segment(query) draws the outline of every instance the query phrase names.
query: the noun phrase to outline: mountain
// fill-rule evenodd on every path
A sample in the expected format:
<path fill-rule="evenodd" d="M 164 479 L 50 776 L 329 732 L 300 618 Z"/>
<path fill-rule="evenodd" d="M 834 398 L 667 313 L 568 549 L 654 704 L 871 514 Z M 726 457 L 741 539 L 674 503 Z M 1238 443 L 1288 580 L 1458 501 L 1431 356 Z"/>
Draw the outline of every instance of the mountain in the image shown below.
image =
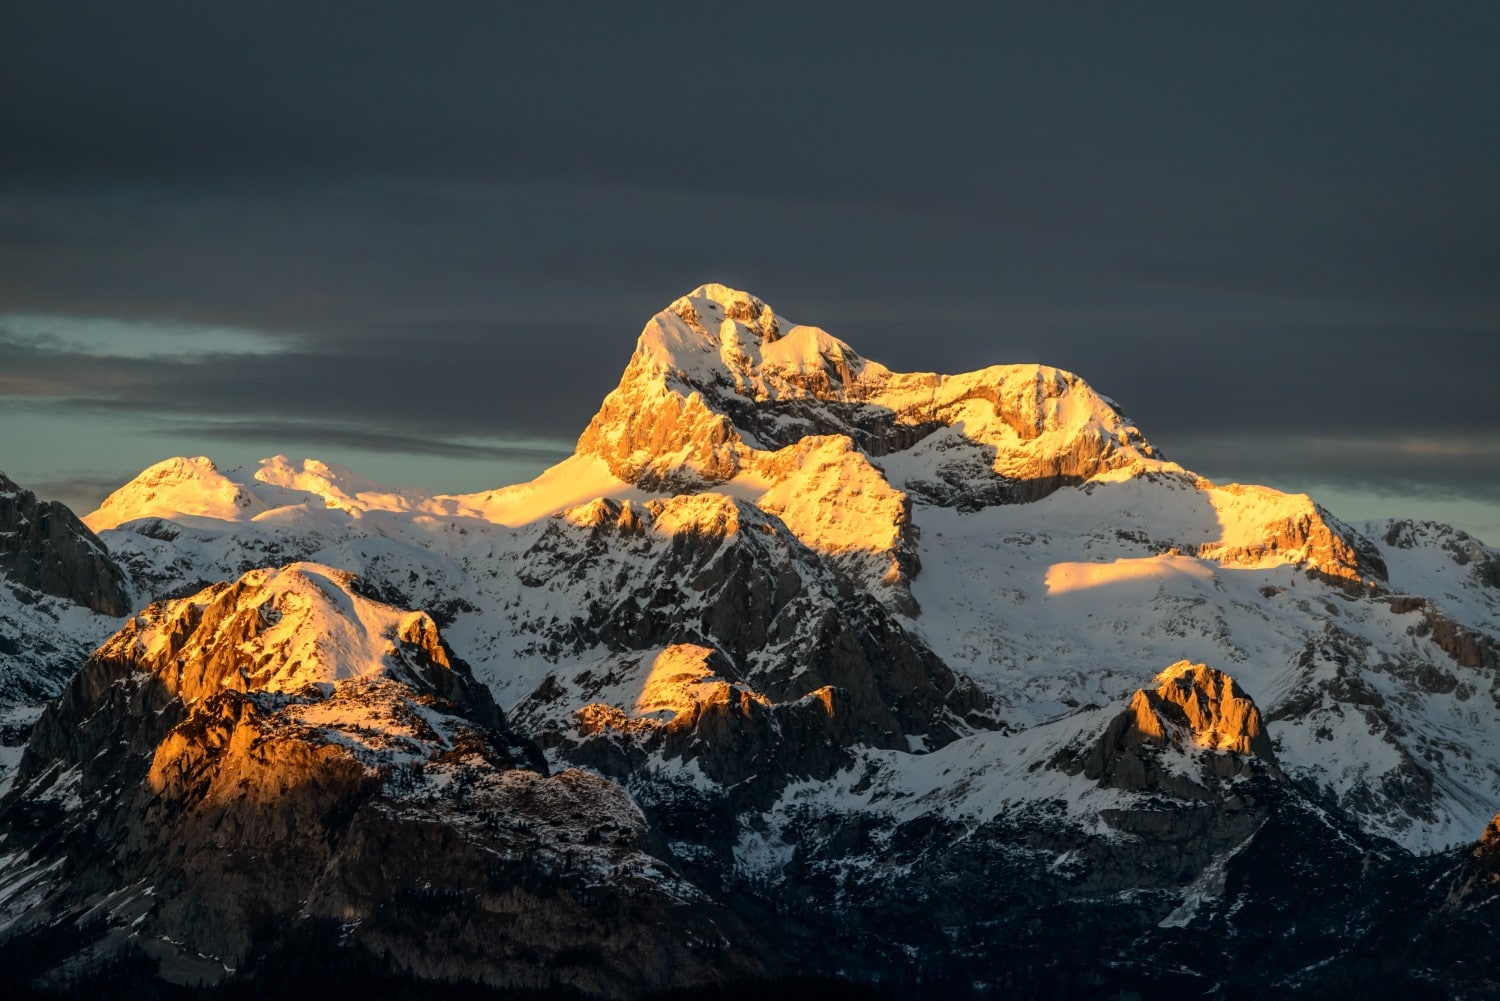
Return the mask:
<path fill-rule="evenodd" d="M 172 459 L 148 469 L 86 517 L 147 607 L 94 653 L 55 670 L 78 675 L 41 716 L 0 808 L 0 935 L 29 943 L 45 929 L 73 928 L 37 975 L 55 986 L 111 956 L 143 955 L 171 980 L 206 979 L 189 954 L 219 957 L 214 977 L 265 978 L 296 935 L 396 975 L 622 996 L 658 988 L 807 973 L 864 980 L 904 994 L 1494 992 L 1496 964 L 1442 943 L 1484 941 L 1492 889 L 1483 834 L 1500 801 L 1500 552 L 1446 526 L 1409 522 L 1345 523 L 1305 496 L 1207 480 L 1166 459 L 1116 405 L 1073 374 L 1038 365 L 998 366 L 958 376 L 892 372 L 821 329 L 794 324 L 746 293 L 708 284 L 656 315 L 570 458 L 528 483 L 462 496 L 393 489 L 309 458 L 221 471 L 209 458 Z M 254 886 L 226 831 L 245 829 L 257 858 L 297 852 L 307 861 Z M 493 922 L 486 898 L 510 892 L 561 937 Z M 443 940 L 390 916 L 420 875 Z M 555 854 L 603 844 L 609 878 L 573 884 Z M 507 859 L 484 888 L 464 866 L 432 863 L 417 846 L 437 836 L 455 857 Z M 232 749 L 249 743 L 296 759 L 297 782 L 272 781 L 276 762 Z M 224 796 L 245 781 L 270 829 L 240 818 Z M 483 760 L 463 783 L 440 778 L 460 746 Z M 224 887 L 257 903 L 233 914 Z M 361 917 L 319 938 L 341 912 Z M 158 772 L 163 755 L 196 764 Z"/>
<path fill-rule="evenodd" d="M 0 768 L 14 764 L 14 750 L 24 739 L 25 728 L 36 718 L 37 703 L 56 694 L 90 651 L 119 626 L 119 618 L 130 612 L 134 601 L 124 573 L 103 542 L 63 504 L 42 501 L 0 472 Z"/>
<path fill-rule="evenodd" d="M 123 576 L 97 537 L 63 505 L 56 502 L 42 502 L 0 472 L 0 564 L 0 570 L 12 584 L 61 598 L 103 614 L 120 616 L 129 612 L 130 600 Z"/>
<path fill-rule="evenodd" d="M 5 815 L 11 834 L 28 833 L 38 847 L 6 888 L 13 935 L 75 920 L 80 947 L 108 956 L 133 945 L 179 983 L 212 983 L 322 927 L 335 931 L 341 944 L 395 970 L 513 987 L 571 986 L 610 996 L 704 980 L 725 970 L 761 971 L 753 956 L 735 949 L 738 922 L 646 852 L 647 833 L 639 812 L 619 787 L 577 770 L 548 776 L 538 754 L 508 729 L 494 701 L 450 652 L 427 613 L 399 610 L 365 596 L 348 572 L 305 563 L 250 573 L 187 598 L 150 605 L 96 652 L 33 729 Z"/>

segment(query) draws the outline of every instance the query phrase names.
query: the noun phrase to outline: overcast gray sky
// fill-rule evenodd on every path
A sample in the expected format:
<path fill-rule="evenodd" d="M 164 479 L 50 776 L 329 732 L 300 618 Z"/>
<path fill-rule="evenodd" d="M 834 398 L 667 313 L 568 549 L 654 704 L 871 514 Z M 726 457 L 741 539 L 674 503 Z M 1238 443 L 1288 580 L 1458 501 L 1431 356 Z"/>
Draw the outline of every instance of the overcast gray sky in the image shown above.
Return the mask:
<path fill-rule="evenodd" d="M 750 289 L 793 320 L 821 325 L 892 368 L 956 371 L 999 362 L 1042 361 L 1074 370 L 1121 403 L 1167 455 L 1207 475 L 1310 491 L 1350 518 L 1397 511 L 1451 521 L 1500 542 L 1500 8 L 1492 4 L 1090 4 L 982 5 L 302 4 L 30 4 L 8 8 L 0 60 L 0 470 L 84 509 L 153 460 L 202 452 L 229 466 L 278 452 L 341 461 L 374 478 L 444 490 L 477 489 L 525 478 L 565 453 L 625 364 L 643 322 L 676 296 L 709 279 Z"/>

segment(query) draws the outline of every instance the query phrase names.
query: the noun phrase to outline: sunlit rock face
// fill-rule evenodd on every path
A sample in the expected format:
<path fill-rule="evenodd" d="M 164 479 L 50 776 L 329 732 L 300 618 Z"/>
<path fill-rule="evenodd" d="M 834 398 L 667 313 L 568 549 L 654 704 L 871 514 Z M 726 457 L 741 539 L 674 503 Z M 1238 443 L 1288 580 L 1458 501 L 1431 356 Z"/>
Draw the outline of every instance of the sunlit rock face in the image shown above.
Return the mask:
<path fill-rule="evenodd" d="M 691 762 L 702 774 L 732 794 L 736 805 L 768 805 L 789 782 L 830 777 L 850 762 L 849 750 L 859 742 L 860 721 L 848 691 L 827 684 L 797 699 L 777 703 L 743 683 L 726 680 L 734 673 L 718 652 L 687 643 L 609 662 L 605 680 L 615 692 L 625 689 L 624 706 L 595 701 L 574 712 L 572 733 L 565 726 L 542 736 L 543 745 L 561 752 L 566 758 L 610 775 L 627 776 L 634 770 L 662 760 Z M 631 707 L 627 693 L 639 683 L 639 694 Z"/>
<path fill-rule="evenodd" d="M 1210 799 L 1218 780 L 1259 773 L 1282 776 L 1257 706 L 1229 675 L 1212 667 L 1181 661 L 1158 674 L 1153 687 L 1140 689 L 1131 696 L 1128 707 L 1111 721 L 1107 729 L 1083 755 L 1064 755 L 1058 760 L 1067 770 L 1081 769 L 1084 775 L 1105 785 L 1134 791 L 1158 790 L 1187 799 Z"/>
<path fill-rule="evenodd" d="M 378 968 L 429 978 L 533 988 L 562 984 L 610 997 L 763 972 L 753 934 L 648 854 L 645 820 L 625 792 L 605 779 L 575 770 L 548 777 L 534 749 L 512 734 L 488 693 L 453 656 L 426 613 L 399 610 L 363 596 L 353 575 L 321 566 L 302 564 L 251 573 L 183 600 L 153 605 L 102 646 L 34 728 L 13 789 L 0 806 L 0 823 L 9 853 L 0 868 L 5 894 L 0 924 L 11 936 L 89 911 L 105 918 L 76 929 L 83 966 L 135 948 L 159 962 L 161 976 L 184 983 L 215 982 L 327 926 Z M 581 950 L 591 959 L 571 966 L 564 956 Z"/>
<path fill-rule="evenodd" d="M 1043 366 L 1000 366 L 959 376 L 893 373 L 819 328 L 790 323 L 755 296 L 718 285 L 705 285 L 675 302 L 649 322 L 617 389 L 610 393 L 579 441 L 578 453 L 600 455 L 619 478 L 653 488 L 689 489 L 724 482 L 752 468 L 759 453 L 778 450 L 810 437 L 842 435 L 867 455 L 878 457 L 912 448 L 943 428 L 961 427 L 965 446 L 948 439 L 934 444 L 940 483 L 923 484 L 932 497 L 967 503 L 1030 500 L 1106 469 L 1123 467 L 1156 454 L 1135 428 L 1076 376 Z M 966 483 L 983 475 L 973 467 L 976 455 L 988 461 L 991 486 Z"/>
<path fill-rule="evenodd" d="M 1212 489 L 1224 498 L 1217 503 L 1225 510 L 1246 509 L 1256 512 L 1249 522 L 1217 541 L 1199 546 L 1198 556 L 1232 566 L 1258 566 L 1273 563 L 1294 563 L 1331 583 L 1357 593 L 1363 588 L 1378 590 L 1387 579 L 1387 570 L 1377 550 L 1350 528 L 1338 521 L 1304 495 L 1289 495 L 1263 487 L 1233 484 Z"/>
<path fill-rule="evenodd" d="M 1253 756 L 1274 764 L 1272 748 L 1256 706 L 1229 675 L 1216 669 L 1183 661 L 1169 667 L 1156 677 L 1157 686 L 1154 691 L 1139 690 L 1133 698 L 1131 707 L 1135 728 L 1162 747 L 1171 742 L 1183 724 L 1193 744 L 1206 749 L 1228 751 L 1241 756 Z"/>
<path fill-rule="evenodd" d="M 1478 879 L 1490 886 L 1500 885 L 1500 813 L 1486 827 L 1472 853 L 1476 864 Z"/>
<path fill-rule="evenodd" d="M 910 499 L 905 493 L 890 486 L 881 471 L 844 436 L 807 437 L 774 453 L 757 455 L 753 473 L 773 485 L 755 501 L 760 509 L 777 516 L 797 538 L 820 552 L 851 579 L 862 584 L 875 584 L 900 611 L 915 612 L 908 585 L 919 569 Z"/>

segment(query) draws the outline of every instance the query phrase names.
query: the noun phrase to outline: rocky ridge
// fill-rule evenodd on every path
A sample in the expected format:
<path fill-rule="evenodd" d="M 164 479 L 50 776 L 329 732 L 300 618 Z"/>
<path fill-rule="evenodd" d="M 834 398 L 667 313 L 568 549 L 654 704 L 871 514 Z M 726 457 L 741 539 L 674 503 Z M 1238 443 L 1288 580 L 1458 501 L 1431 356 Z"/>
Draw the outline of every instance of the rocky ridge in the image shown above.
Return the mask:
<path fill-rule="evenodd" d="M 90 651 L 120 624 L 118 620 L 134 606 L 126 575 L 102 541 L 61 503 L 42 501 L 0 472 L 0 766 L 15 757 L 13 749 L 24 741 L 24 727 L 34 720 L 38 703 L 56 694 Z"/>
<path fill-rule="evenodd" d="M 56 502 L 44 502 L 0 473 L 0 572 L 12 583 L 67 600 L 96 612 L 117 617 L 126 615 L 131 606 L 131 597 L 122 571 L 111 559 L 106 546 L 65 506 Z"/>

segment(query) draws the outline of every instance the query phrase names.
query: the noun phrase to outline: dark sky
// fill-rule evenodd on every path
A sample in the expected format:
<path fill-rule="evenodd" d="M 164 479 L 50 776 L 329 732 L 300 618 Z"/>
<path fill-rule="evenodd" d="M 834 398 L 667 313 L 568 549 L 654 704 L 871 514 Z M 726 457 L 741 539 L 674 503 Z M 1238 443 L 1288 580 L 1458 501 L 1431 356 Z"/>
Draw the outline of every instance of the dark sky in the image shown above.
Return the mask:
<path fill-rule="evenodd" d="M 1042 361 L 1074 370 L 1120 402 L 1166 454 L 1208 475 L 1313 491 L 1353 518 L 1398 504 L 1500 537 L 1500 6 L 1489 4 L 1072 4 L 1000 5 L 301 4 L 8 4 L 0 63 L 0 469 L 82 506 L 157 458 L 198 450 L 233 463 L 277 451 L 340 460 L 371 476 L 443 489 L 478 489 L 526 476 L 566 450 L 623 367 L 644 320 L 677 296 L 710 279 L 750 289 L 793 320 L 821 325 L 892 368 L 956 371 L 999 362 Z"/>

